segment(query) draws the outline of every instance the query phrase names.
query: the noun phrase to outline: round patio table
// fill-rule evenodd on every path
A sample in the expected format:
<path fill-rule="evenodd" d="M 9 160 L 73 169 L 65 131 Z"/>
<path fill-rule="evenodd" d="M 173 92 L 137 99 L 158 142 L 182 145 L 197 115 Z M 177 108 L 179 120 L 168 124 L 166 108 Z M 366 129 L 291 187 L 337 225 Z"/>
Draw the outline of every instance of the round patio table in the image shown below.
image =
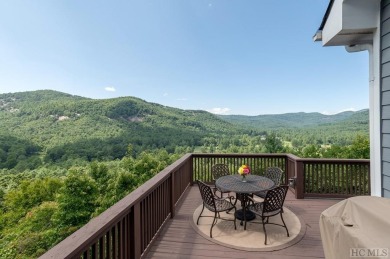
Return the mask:
<path fill-rule="evenodd" d="M 274 187 L 275 183 L 270 179 L 263 176 L 253 175 L 246 175 L 246 182 L 242 181 L 242 176 L 238 174 L 232 175 L 223 176 L 217 179 L 215 184 L 218 188 L 236 193 L 236 198 L 239 197 L 241 201 L 242 210 L 237 210 L 236 217 L 241 220 L 241 226 L 244 221 L 244 229 L 246 229 L 246 222 L 255 218 L 255 214 L 250 212 L 246 210 L 247 203 L 249 200 L 248 196 L 253 193 L 255 193 L 268 190 Z"/>

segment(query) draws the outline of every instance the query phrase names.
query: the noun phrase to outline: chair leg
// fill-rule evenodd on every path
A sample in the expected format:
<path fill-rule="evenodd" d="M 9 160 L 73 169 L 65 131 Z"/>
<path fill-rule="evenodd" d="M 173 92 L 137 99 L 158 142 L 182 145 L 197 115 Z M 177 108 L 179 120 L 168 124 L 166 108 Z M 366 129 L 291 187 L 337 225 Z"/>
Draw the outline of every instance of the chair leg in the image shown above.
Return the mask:
<path fill-rule="evenodd" d="M 246 215 L 247 217 L 247 211 L 246 206 L 244 201 L 244 205 L 242 209 L 243 213 L 244 223 L 244 230 L 246 230 L 247 222 Z"/>
<path fill-rule="evenodd" d="M 204 208 L 204 204 L 202 204 L 203 206 L 201 212 L 198 217 L 197 221 L 197 225 L 198 225 L 199 219 L 200 218 L 202 213 L 203 213 Z"/>
<path fill-rule="evenodd" d="M 233 208 L 228 210 L 226 212 L 228 215 Z M 235 203 L 232 205 L 236 206 L 235 205 L 237 201 L 235 199 Z M 230 194 L 230 193 L 229 192 L 229 194 Z"/>
<path fill-rule="evenodd" d="M 234 221 L 235 231 L 237 229 L 236 222 L 236 209 L 234 206 Z"/>
<path fill-rule="evenodd" d="M 287 236 L 289 237 L 289 232 L 283 218 L 282 213 L 280 213 L 281 218 L 284 226 L 287 232 Z"/>
<path fill-rule="evenodd" d="M 238 198 L 236 193 L 235 201 L 233 205 L 236 206 Z"/>
<path fill-rule="evenodd" d="M 244 230 L 246 230 L 247 221 L 246 218 L 246 208 L 245 211 L 243 209 L 243 213 L 244 217 L 243 215 L 244 219 Z"/>
<path fill-rule="evenodd" d="M 217 213 L 216 211 L 214 217 L 213 222 L 210 229 L 210 238 L 212 238 L 212 230 L 214 226 L 217 222 Z"/>
<path fill-rule="evenodd" d="M 262 217 L 262 221 L 263 229 L 265 236 L 265 241 L 264 243 L 266 246 L 267 242 L 267 234 L 265 226 L 265 222 L 264 221 L 265 217 Z M 267 219 L 268 221 L 268 216 Z"/>
<path fill-rule="evenodd" d="M 241 203 L 243 215 L 244 225 L 244 230 L 246 230 L 247 221 L 246 217 L 247 213 L 247 204 L 246 204 L 248 200 L 247 194 L 239 194 L 241 195 L 240 199 L 241 197 Z M 241 220 L 241 224 L 242 226 L 242 222 Z"/>

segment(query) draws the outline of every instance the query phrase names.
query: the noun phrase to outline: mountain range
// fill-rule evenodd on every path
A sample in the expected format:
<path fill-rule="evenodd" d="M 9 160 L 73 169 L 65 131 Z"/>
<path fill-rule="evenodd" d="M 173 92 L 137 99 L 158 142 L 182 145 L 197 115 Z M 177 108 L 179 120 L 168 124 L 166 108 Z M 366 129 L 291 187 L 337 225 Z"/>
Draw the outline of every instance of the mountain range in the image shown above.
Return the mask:
<path fill-rule="evenodd" d="M 246 134 L 253 135 L 260 135 L 270 131 L 283 132 L 288 135 L 292 130 L 313 129 L 327 131 L 331 130 L 350 132 L 368 132 L 368 110 L 363 110 L 356 112 L 345 112 L 333 115 L 325 115 L 318 113 L 293 113 L 270 115 L 249 116 L 237 115 L 215 115 L 205 111 L 197 110 L 183 110 L 145 101 L 134 97 L 124 97 L 109 99 L 91 99 L 50 90 L 41 90 L 37 91 L 0 94 L 0 169 L 2 161 L 9 160 L 10 154 L 14 154 L 16 162 L 24 157 L 29 157 L 33 154 L 44 156 L 46 161 L 54 162 L 80 158 L 90 161 L 94 159 L 114 159 L 123 157 L 128 152 L 140 152 L 146 149 L 163 148 L 173 153 L 178 147 L 192 147 L 201 146 L 206 137 L 223 138 L 229 138 L 229 136 Z"/>
<path fill-rule="evenodd" d="M 307 113 L 303 112 L 293 113 L 278 114 L 253 116 L 233 115 L 220 115 L 219 117 L 226 121 L 236 124 L 247 125 L 247 126 L 264 130 L 275 130 L 283 128 L 303 128 L 319 126 L 326 126 L 334 124 L 349 124 L 351 123 L 368 124 L 368 109 L 364 109 L 359 111 L 347 111 L 332 115 L 325 115 L 317 112 Z"/>

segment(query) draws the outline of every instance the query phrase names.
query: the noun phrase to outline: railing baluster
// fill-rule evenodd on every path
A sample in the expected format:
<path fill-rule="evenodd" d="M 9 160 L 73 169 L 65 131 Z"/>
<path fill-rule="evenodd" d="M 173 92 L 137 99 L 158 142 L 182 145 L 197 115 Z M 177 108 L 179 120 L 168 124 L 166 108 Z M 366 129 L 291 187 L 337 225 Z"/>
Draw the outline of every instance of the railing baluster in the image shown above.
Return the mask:
<path fill-rule="evenodd" d="M 112 258 L 111 255 L 111 230 L 109 231 L 107 231 L 106 238 L 106 242 L 105 247 L 106 245 L 106 252 L 107 258 Z"/>
<path fill-rule="evenodd" d="M 339 166 L 338 164 L 335 164 L 337 171 L 337 194 L 341 193 L 340 192 L 341 178 Z"/>
<path fill-rule="evenodd" d="M 147 241 L 148 245 L 149 243 L 152 238 L 154 233 L 153 232 L 153 226 L 152 221 L 153 221 L 152 217 L 156 214 L 154 212 L 152 209 L 152 194 L 154 193 L 151 193 L 147 198 L 147 217 L 148 221 L 146 225 L 148 228 L 148 232 Z"/>
<path fill-rule="evenodd" d="M 336 187 L 335 189 L 336 181 L 336 177 L 335 164 L 331 164 L 330 179 L 330 191 L 331 189 L 330 193 L 334 194 L 336 190 L 335 191 Z"/>
<path fill-rule="evenodd" d="M 98 254 L 98 246 L 95 242 L 92 246 L 91 253 L 91 258 L 96 259 Z"/>
<path fill-rule="evenodd" d="M 101 238 L 100 236 L 99 243 L 99 252 L 98 250 L 99 255 L 99 259 L 105 258 L 104 249 L 104 236 L 102 236 Z"/>

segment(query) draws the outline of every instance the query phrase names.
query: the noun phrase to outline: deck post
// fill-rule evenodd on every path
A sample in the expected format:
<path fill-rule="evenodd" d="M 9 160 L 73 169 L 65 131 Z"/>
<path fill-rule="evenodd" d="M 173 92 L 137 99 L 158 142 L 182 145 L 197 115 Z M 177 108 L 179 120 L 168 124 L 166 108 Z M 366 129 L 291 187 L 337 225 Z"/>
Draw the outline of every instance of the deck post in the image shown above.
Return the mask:
<path fill-rule="evenodd" d="M 133 207 L 132 220 L 131 224 L 134 232 L 130 232 L 130 242 L 129 242 L 131 247 L 130 252 L 130 258 L 132 258 L 136 259 L 141 257 L 141 249 L 142 251 L 141 242 L 142 238 L 141 233 L 141 214 L 140 203 L 136 203 Z"/>
<path fill-rule="evenodd" d="M 296 161 L 295 166 L 296 180 L 295 185 L 296 183 L 295 190 L 295 198 L 298 199 L 303 199 L 304 197 L 304 165 L 302 161 Z"/>
<path fill-rule="evenodd" d="M 194 170 L 192 169 L 194 168 L 193 163 L 193 156 L 192 154 L 189 160 L 189 167 L 190 173 L 189 171 L 190 177 L 190 186 L 193 186 L 194 183 L 193 178 L 194 180 L 193 174 Z"/>
<path fill-rule="evenodd" d="M 174 218 L 175 214 L 175 182 L 174 176 L 175 172 L 172 172 L 170 178 L 171 178 L 170 185 L 171 185 L 170 192 L 170 210 L 171 218 Z"/>
<path fill-rule="evenodd" d="M 287 185 L 288 185 L 289 175 L 290 174 L 289 169 L 289 157 L 286 155 L 284 159 L 285 161 L 285 166 L 284 171 L 285 175 L 284 184 Z"/>

